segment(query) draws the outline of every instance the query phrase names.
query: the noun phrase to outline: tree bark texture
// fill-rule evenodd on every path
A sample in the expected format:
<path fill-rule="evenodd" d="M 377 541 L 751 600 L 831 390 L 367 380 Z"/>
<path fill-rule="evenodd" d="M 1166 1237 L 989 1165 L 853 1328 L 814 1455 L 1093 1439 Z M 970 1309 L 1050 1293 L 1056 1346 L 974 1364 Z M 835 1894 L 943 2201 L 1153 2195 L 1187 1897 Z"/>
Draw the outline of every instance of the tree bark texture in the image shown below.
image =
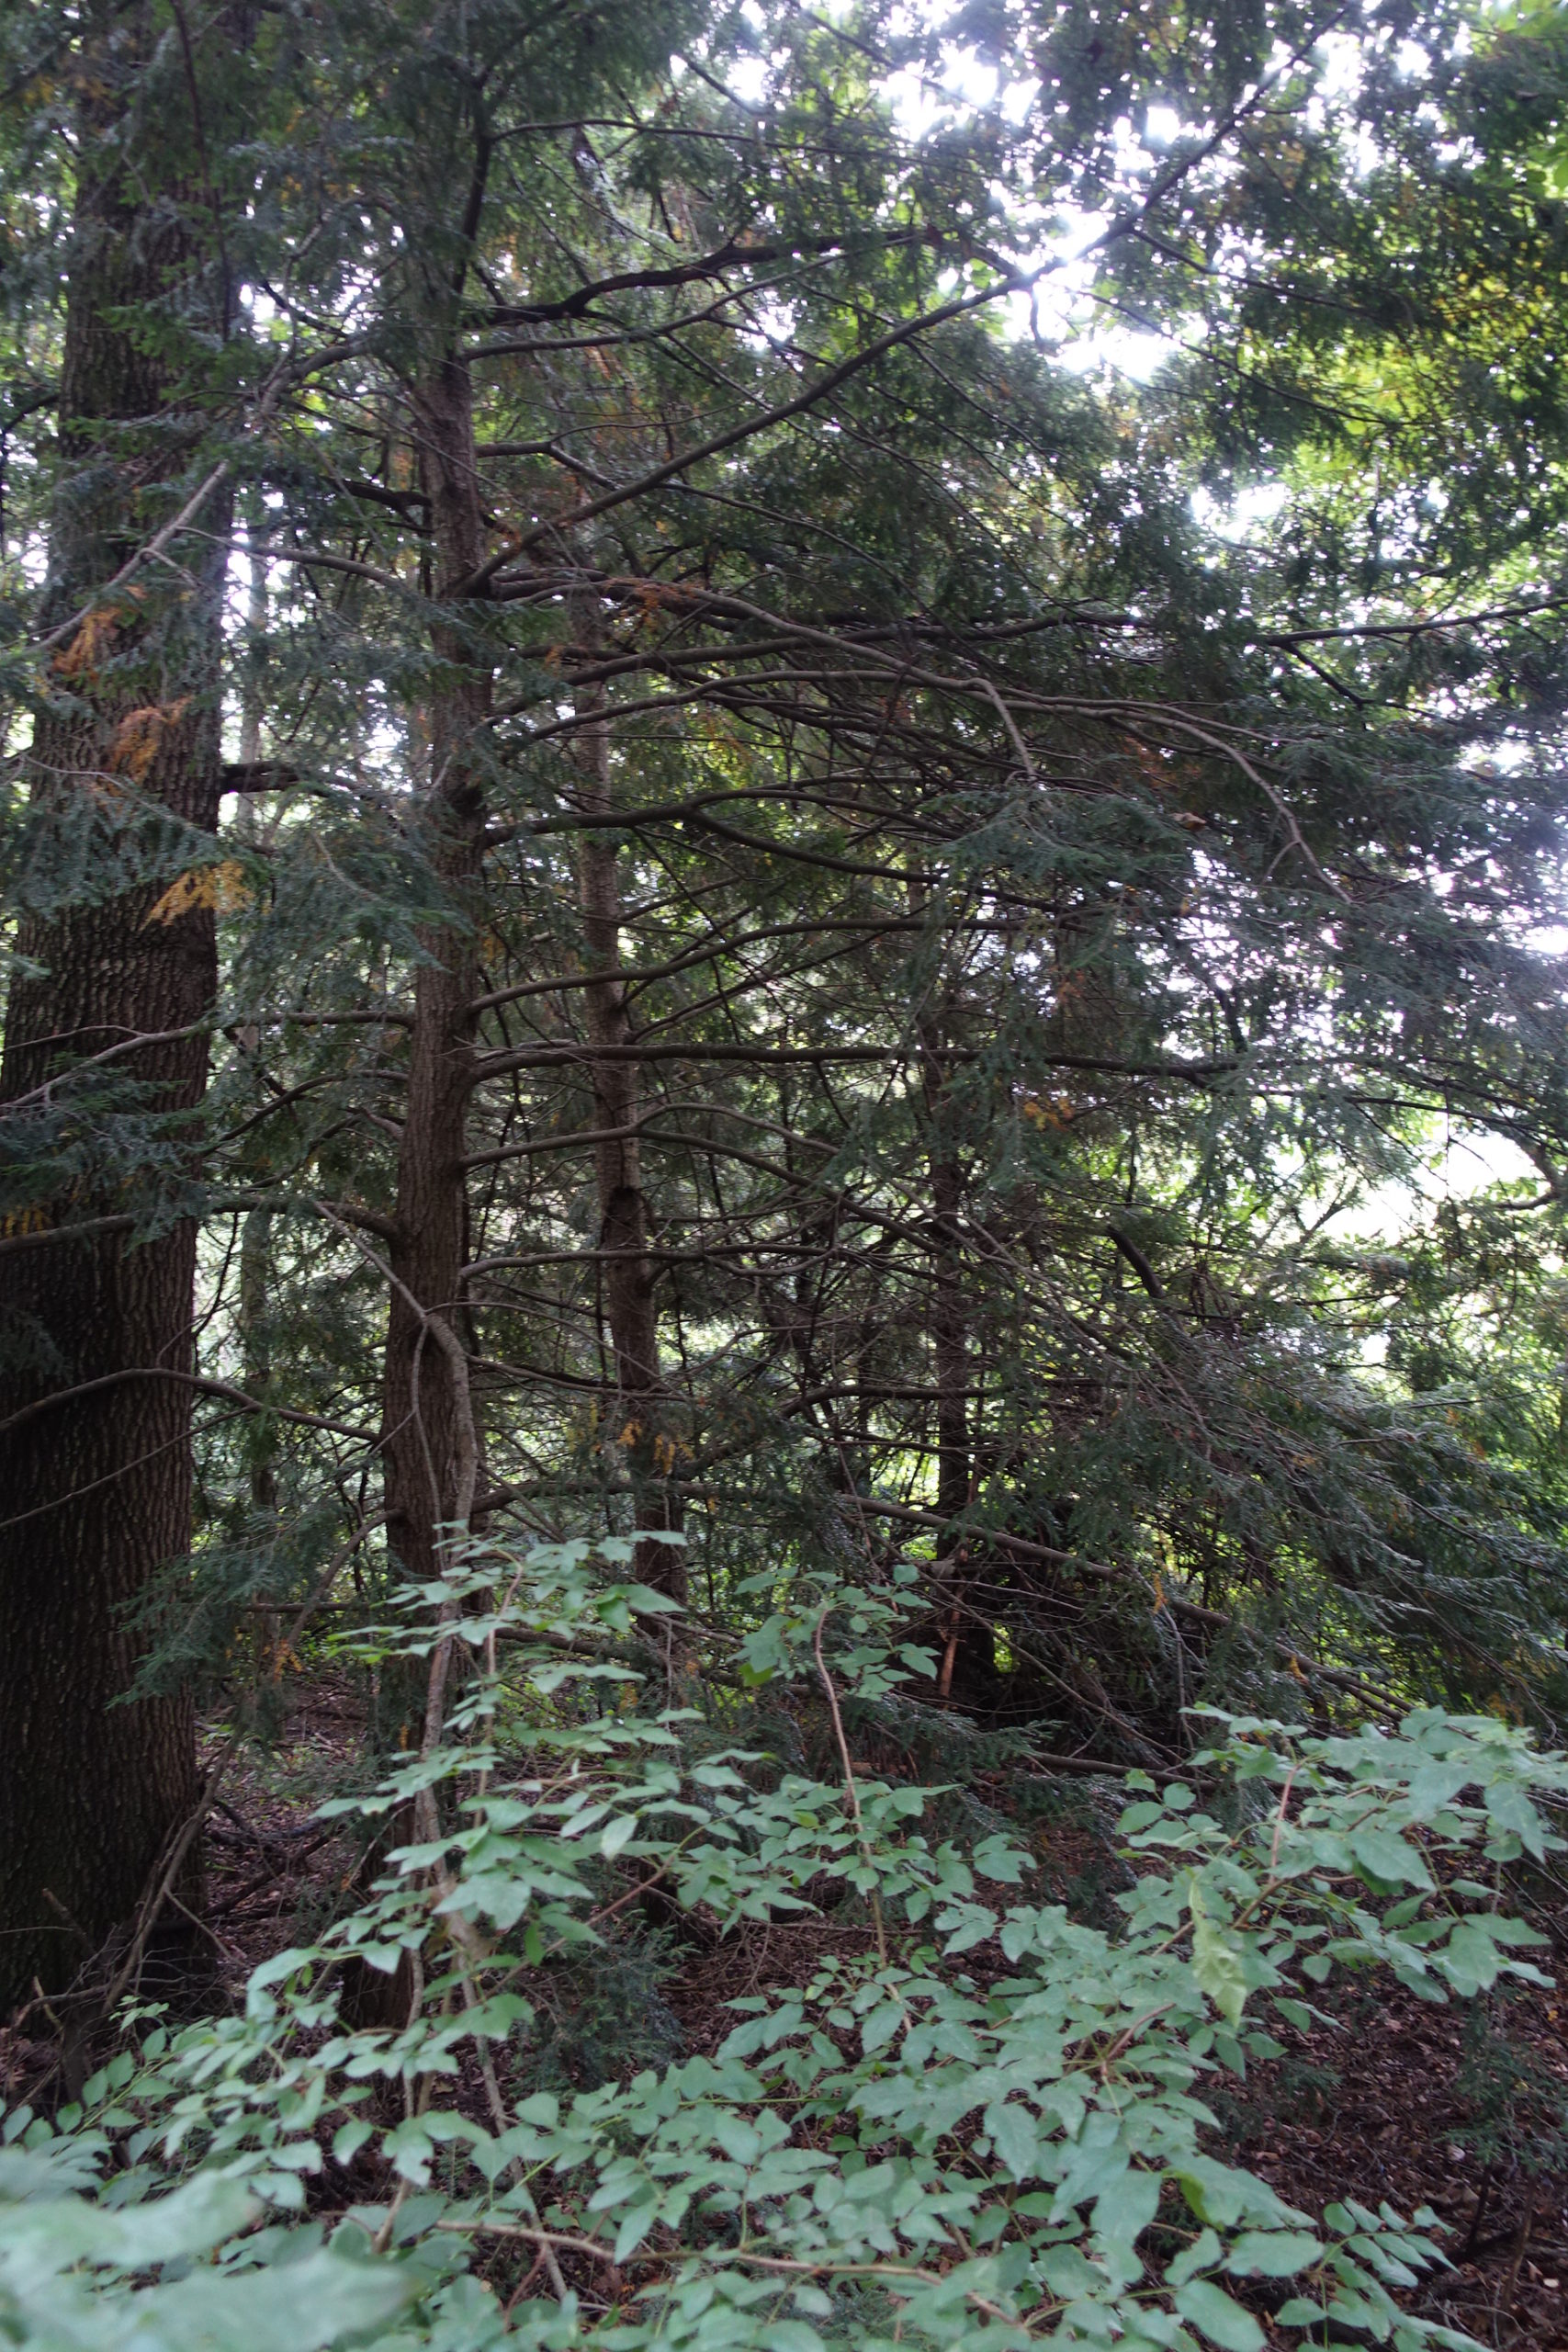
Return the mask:
<path fill-rule="evenodd" d="M 439 1575 L 446 1531 L 466 1521 L 473 1496 L 477 1444 L 463 1360 L 461 1295 L 469 1240 L 464 1139 L 474 1072 L 475 1001 L 483 987 L 474 912 L 484 853 L 483 738 L 490 712 L 491 673 L 456 627 L 442 626 L 434 635 L 444 683 L 428 706 L 430 777 L 423 815 L 424 848 L 452 910 L 452 921 L 420 934 L 426 960 L 418 971 L 399 1175 L 384 1397 L 385 1481 L 390 1542 L 407 1575 L 423 1581 Z M 471 387 L 466 364 L 454 356 L 441 365 L 413 396 L 440 578 L 449 585 L 477 571 L 484 554 L 483 514 L 474 445 Z"/>
<path fill-rule="evenodd" d="M 51 519 L 50 620 L 88 616 L 57 650 L 28 761 L 34 888 L 18 927 L 0 1080 L 12 1146 L 24 1162 L 91 1138 L 91 1106 L 72 1129 L 73 1064 L 149 1036 L 102 1066 L 118 1089 L 129 1085 L 178 1179 L 205 1087 L 217 965 L 211 868 L 193 870 L 169 902 L 163 881 L 86 900 L 68 880 L 84 842 L 130 842 L 163 813 L 202 833 L 216 828 L 220 786 L 218 682 L 226 506 L 216 495 L 178 552 L 183 575 L 93 600 L 189 487 L 203 420 L 164 345 L 137 334 L 133 313 L 156 301 L 212 338 L 226 323 L 227 294 L 210 254 L 211 224 L 127 125 L 153 38 L 149 8 L 90 13 L 79 58 L 81 143 L 60 406 L 62 468 Z M 160 1568 L 189 1550 L 192 1388 L 173 1377 L 191 1369 L 196 1224 L 182 1216 L 149 1238 L 95 1235 L 0 1261 L 0 2012 L 39 1984 L 55 1990 L 136 1906 L 159 1856 L 196 1799 L 194 1723 L 188 1698 L 166 1695 L 122 1705 L 147 1640 L 126 1615 Z M 118 1180 L 88 1171 L 30 1204 L 29 1216 L 57 1225 L 123 1207 Z M 188 167 L 189 135 L 177 141 L 160 136 Z M 194 1898 L 194 1859 L 181 1890 Z"/>
<path fill-rule="evenodd" d="M 649 1252 L 648 1204 L 642 1180 L 638 1128 L 641 1102 L 637 1063 L 616 1055 L 635 1041 L 625 980 L 621 976 L 619 853 L 612 836 L 593 828 L 580 835 L 579 882 L 587 981 L 583 991 L 591 1076 L 604 1311 L 613 1351 L 615 1388 L 607 1407 L 614 1425 L 604 1434 L 626 1454 L 635 1484 L 637 1531 L 680 1531 L 682 1514 L 671 1483 L 676 1449 L 660 1368 L 655 1273 Z M 613 815 L 615 799 L 610 718 L 604 688 L 594 684 L 581 694 L 578 706 L 586 721 L 573 740 L 586 815 Z M 637 1544 L 636 1574 L 652 1588 L 683 1605 L 688 1589 L 682 1548 L 656 1540 Z M 598 642 L 598 615 L 587 599 L 578 599 L 574 619 L 584 643 Z"/>

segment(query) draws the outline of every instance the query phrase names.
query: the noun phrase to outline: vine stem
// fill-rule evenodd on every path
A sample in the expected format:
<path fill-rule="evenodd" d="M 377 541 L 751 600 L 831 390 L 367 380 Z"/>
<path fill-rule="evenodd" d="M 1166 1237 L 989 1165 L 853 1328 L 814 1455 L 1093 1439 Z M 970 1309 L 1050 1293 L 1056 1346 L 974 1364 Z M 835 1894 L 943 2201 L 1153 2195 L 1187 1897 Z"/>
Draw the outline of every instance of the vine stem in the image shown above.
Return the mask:
<path fill-rule="evenodd" d="M 879 1960 L 886 1967 L 888 1955 L 879 1890 L 875 1882 L 874 1863 L 864 1828 L 856 1780 L 844 1729 L 836 1690 L 822 1652 L 823 1632 L 831 1604 L 821 1610 L 814 1631 L 813 1646 L 819 1677 L 826 1694 L 841 1763 L 846 1792 L 862 1855 L 872 1878 L 870 1894 Z"/>

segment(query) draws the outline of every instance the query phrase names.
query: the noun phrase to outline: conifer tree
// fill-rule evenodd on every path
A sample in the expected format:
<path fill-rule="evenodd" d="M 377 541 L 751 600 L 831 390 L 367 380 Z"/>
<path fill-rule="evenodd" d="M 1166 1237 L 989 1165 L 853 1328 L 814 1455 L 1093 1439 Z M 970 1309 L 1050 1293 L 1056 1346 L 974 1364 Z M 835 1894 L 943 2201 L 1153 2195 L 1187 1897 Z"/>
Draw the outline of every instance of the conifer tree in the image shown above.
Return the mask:
<path fill-rule="evenodd" d="M 1542 1673 L 1558 1583 L 1551 1517 L 1454 1422 L 1361 1372 L 1343 1262 L 1312 1230 L 1333 1195 L 1412 1164 L 1435 1117 L 1471 1113 L 1540 1134 L 1521 1087 L 1486 1076 L 1499 1023 L 1545 1041 L 1550 976 L 1508 936 L 1549 886 L 1531 862 L 1551 782 L 1490 781 L 1446 713 L 1342 691 L 1313 649 L 1341 520 L 1311 469 L 1364 482 L 1348 389 L 1385 346 L 1414 187 L 1442 181 L 1444 139 L 1492 68 L 1453 63 L 1438 114 L 1382 65 L 1393 18 L 1366 17 L 1366 74 L 1326 105 L 1316 18 L 1185 18 L 1134 55 L 1116 10 L 1097 31 L 1021 10 L 916 37 L 882 24 L 714 26 L 696 62 L 535 128 L 486 92 L 493 152 L 449 329 L 474 403 L 476 562 L 442 559 L 415 364 L 388 320 L 312 384 L 275 539 L 323 800 L 303 833 L 278 832 L 276 908 L 311 864 L 322 809 L 384 944 L 367 966 L 357 911 L 311 983 L 341 1009 L 275 1037 L 282 1157 L 352 1125 L 354 1182 L 333 1214 L 409 1231 L 390 1159 L 447 1150 L 444 1256 L 413 1283 L 393 1252 L 394 1359 L 456 1312 L 493 1505 L 653 1526 L 698 1500 L 714 1583 L 761 1550 L 788 1570 L 911 1543 L 931 1557 L 948 1696 L 993 1712 L 1067 1716 L 1137 1755 L 1180 1741 L 1177 1710 L 1215 1672 L 1289 1704 L 1305 1659 L 1359 1649 L 1387 1671 L 1501 1676 L 1516 1634 Z M 329 673 L 386 685 L 393 646 L 418 721 L 396 753 L 415 775 L 457 679 L 489 681 L 463 736 L 486 802 L 460 892 L 423 818 L 347 776 Z M 1094 300 L 1192 340 L 1148 388 L 1059 366 L 1040 319 L 1066 265 L 1044 237 L 1048 202 L 1099 218 Z M 957 103 L 937 136 L 908 133 L 888 99 L 896 70 L 939 86 L 966 38 L 1037 95 L 1016 119 Z M 415 1492 L 449 1518 L 462 1448 L 445 1430 L 436 1487 L 422 1447 L 446 1408 L 426 1337 L 433 1391 L 419 1416 L 401 1373 L 381 1419 L 395 1515 Z M 1278 536 L 1216 541 L 1191 511 L 1269 472 L 1287 498 Z M 1282 171 L 1313 206 L 1328 272 L 1360 268 L 1353 300 L 1302 284 Z M 1361 134 L 1388 139 L 1387 252 L 1370 252 L 1354 189 Z M 1517 896 L 1476 911 L 1443 878 L 1485 839 Z M 435 140 L 446 207 L 422 198 L 447 272 L 470 165 Z M 460 1049 L 422 1060 L 435 970 L 446 972 Z M 1492 232 L 1529 253 L 1542 224 L 1500 198 Z M 1158 102 L 1180 127 L 1130 152 L 1122 126 Z M 1344 640 L 1354 662 L 1407 641 L 1392 617 Z M 448 631 L 428 672 L 415 577 Z M 411 958 L 398 924 L 436 903 Z M 344 1045 L 382 1021 L 375 1057 Z M 447 56 L 435 26 L 407 54 Z"/>
<path fill-rule="evenodd" d="M 0 1641 L 6 1735 L 0 1746 L 0 1999 L 62 1984 L 134 1905 L 193 1805 L 197 1768 L 189 1694 L 126 1701 L 143 1643 L 125 1616 L 157 1568 L 189 1547 L 191 1469 L 194 1157 L 217 975 L 211 865 L 168 881 L 169 843 L 197 844 L 216 829 L 220 785 L 218 675 L 230 498 L 207 441 L 206 379 L 226 339 L 233 293 L 194 64 L 188 80 L 159 10 L 97 6 L 58 27 L 57 99 L 68 129 L 70 226 L 47 583 L 40 609 L 45 662 L 22 771 L 28 793 L 28 876 L 11 967 L 0 1090 L 18 1154 L 51 1165 L 0 1269 L 5 1372 L 0 1379 Z M 115 1123 L 142 1133 L 142 1166 L 115 1169 Z M 175 519 L 184 526 L 172 570 L 148 553 Z M 91 860 L 85 888 L 66 878 L 80 859 Z"/>
<path fill-rule="evenodd" d="M 1561 984 L 1539 931 L 1553 915 L 1560 662 L 1539 640 L 1557 584 L 1498 481 L 1529 482 L 1531 528 L 1553 515 L 1561 421 L 1526 348 L 1466 293 L 1480 266 L 1548 288 L 1561 229 L 1535 87 L 1555 38 L 1427 7 L 1418 71 L 1404 0 L 1360 10 L 986 6 L 927 26 L 893 8 L 549 12 L 477 0 L 267 23 L 257 47 L 284 104 L 250 154 L 236 379 L 267 386 L 237 464 L 264 609 L 238 678 L 249 829 L 233 834 L 206 1140 L 201 1528 L 161 1532 L 168 1633 L 148 1690 L 232 1657 L 242 1613 L 412 1573 L 436 1611 L 434 1674 L 378 1736 L 429 1736 L 445 1703 L 440 1569 L 479 1520 L 638 1535 L 638 1574 L 689 1607 L 672 1674 L 764 1609 L 752 1580 L 922 1569 L 941 1706 L 1146 1761 L 1181 1752 L 1186 1706 L 1215 1690 L 1290 1711 L 1366 1687 L 1561 1705 L 1562 1464 L 1529 1348 L 1494 1379 L 1464 1334 L 1519 1222 L 1561 1210 Z M 186 806 L 150 766 L 138 799 L 186 820 L 124 935 L 148 957 L 177 931 L 141 915 L 179 874 L 214 874 L 216 609 L 227 525 L 216 496 L 178 541 L 209 586 L 145 641 L 205 649 L 161 702 L 156 759 L 199 739 L 209 798 Z M 1335 1213 L 1418 1173 L 1448 1124 L 1534 1154 L 1547 1188 L 1458 1212 L 1398 1259 L 1358 1246 Z M 166 1171 L 131 1170 L 138 1249 L 187 1251 L 196 1044 L 182 1092 L 132 1104 Z M 216 283 L 208 167 L 173 186 L 197 287 Z M 147 336 L 171 421 L 195 378 L 174 333 Z M 175 513 L 195 463 L 171 428 L 147 477 Z M 261 1217 L 272 1297 L 265 1369 L 247 1335 Z M 1504 392 L 1434 399 L 1427 356 L 1459 387 L 1496 354 Z M 133 906 L 96 866 L 72 924 Z M 130 1389 L 190 1366 L 146 1333 Z M 53 1200 L 18 1143 L 17 1213 Z M 29 1040 L 30 963 L 12 992 L 16 1051 Z M 186 72 L 177 17 L 146 72 Z M 108 669 L 152 632 L 151 592 Z M 65 1265 L 63 1242 L 0 1264 Z"/>

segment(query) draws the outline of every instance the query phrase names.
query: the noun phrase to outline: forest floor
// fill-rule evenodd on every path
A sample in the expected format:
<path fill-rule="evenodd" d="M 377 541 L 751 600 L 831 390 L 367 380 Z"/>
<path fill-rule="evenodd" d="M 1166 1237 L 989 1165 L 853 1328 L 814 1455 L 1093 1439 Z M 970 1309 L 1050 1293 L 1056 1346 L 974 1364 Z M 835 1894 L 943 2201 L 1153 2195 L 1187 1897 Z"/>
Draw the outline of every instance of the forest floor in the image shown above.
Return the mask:
<path fill-rule="evenodd" d="M 1337 2196 L 1406 2215 L 1426 2205 L 1438 2216 L 1452 2267 L 1410 2300 L 1426 2314 L 1506 2352 L 1568 2352 L 1568 2143 L 1555 2128 L 1568 2111 L 1568 1941 L 1554 1955 L 1563 1994 L 1529 1990 L 1494 2007 L 1489 2056 L 1456 2006 L 1428 2006 L 1387 1982 L 1363 1980 L 1316 1997 L 1332 2020 L 1303 2036 L 1280 2027 L 1284 2056 L 1250 2066 L 1246 2082 L 1217 2075 L 1207 2094 L 1219 2122 L 1213 2152 L 1255 2168 L 1292 2205 L 1315 2217 Z M 293 1716 L 265 1769 L 242 1763 L 229 1777 L 209 1844 L 207 1901 L 222 1989 L 237 2000 L 248 1972 L 271 1953 L 312 1933 L 343 1902 L 358 1857 L 342 1826 L 317 1823 L 312 1808 L 337 1779 L 363 1734 L 359 1711 L 347 1689 L 319 1683 Z M 744 1995 L 803 1981 L 825 1951 L 856 1950 L 865 1938 L 857 1928 L 816 1917 L 688 1945 L 658 1974 L 651 2007 L 664 2020 L 667 2058 L 716 2047 L 735 2021 L 728 2004 Z M 1095 1883 L 1096 1848 L 1110 1852 L 1069 1790 L 1058 1823 L 1032 1830 L 1052 1900 Z M 0 2034 L 0 2069 L 22 2097 L 46 2049 Z M 563 2031 L 556 2055 L 570 2075 L 593 2058 L 592 2037 Z M 981 1980 L 988 1973 L 984 1947 L 964 1962 Z"/>
<path fill-rule="evenodd" d="M 1453 2005 L 1435 2007 L 1384 1982 L 1361 1984 L 1337 2001 L 1336 2026 L 1296 2037 L 1286 2058 L 1251 2068 L 1247 2082 L 1210 2096 L 1231 2150 L 1294 2205 L 1317 2216 L 1331 2199 L 1350 2197 L 1375 2211 L 1384 2200 L 1404 2217 L 1427 2205 L 1446 2227 L 1440 2242 L 1455 2267 L 1410 2301 L 1426 2315 L 1497 2346 L 1568 2347 L 1568 2151 L 1529 2146 L 1487 2160 L 1486 2095 L 1476 2096 L 1462 2020 Z M 1503 2022 L 1510 2054 L 1568 2088 L 1568 2048 L 1554 1996 L 1533 1992 L 1509 2002 Z M 1528 2170 L 1531 2155 L 1554 2157 L 1558 2169 Z"/>

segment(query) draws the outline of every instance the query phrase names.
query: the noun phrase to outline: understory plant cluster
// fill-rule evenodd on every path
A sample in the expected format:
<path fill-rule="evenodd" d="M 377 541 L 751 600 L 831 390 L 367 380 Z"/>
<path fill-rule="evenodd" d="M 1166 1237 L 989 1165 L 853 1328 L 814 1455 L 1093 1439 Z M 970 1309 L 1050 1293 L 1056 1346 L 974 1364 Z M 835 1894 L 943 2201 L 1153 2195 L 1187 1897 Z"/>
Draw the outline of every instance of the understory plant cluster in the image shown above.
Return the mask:
<path fill-rule="evenodd" d="M 1129 1872 L 1109 1932 L 1029 1899 L 1033 1856 L 1006 1834 L 950 1835 L 943 1790 L 893 1784 L 855 1761 L 852 1729 L 935 1665 L 908 1640 L 906 1587 L 761 1589 L 755 1630 L 726 1657 L 699 1663 L 667 1597 L 635 1580 L 631 1539 L 510 1552 L 470 1542 L 437 1584 L 409 1585 L 357 1652 L 382 1670 L 420 1676 L 424 1724 L 368 1795 L 334 1799 L 385 1864 L 366 1900 L 251 1973 L 242 2011 L 179 2028 L 143 2004 L 123 2014 L 121 2047 L 62 2111 L 9 2113 L 0 2153 L 0 2328 L 11 2344 L 90 2352 L 308 2352 L 345 2339 L 395 2351 L 689 2346 L 713 2352 L 817 2352 L 823 2346 L 1093 2345 L 1262 2352 L 1265 2313 L 1290 2342 L 1351 2335 L 1404 2351 L 1467 2340 L 1422 2315 L 1422 2290 L 1446 2264 L 1437 2216 L 1330 2200 L 1320 2219 L 1292 2209 L 1256 2173 L 1214 2154 L 1213 2088 L 1281 2050 L 1271 2026 L 1310 2027 L 1336 1971 L 1383 1972 L 1426 2000 L 1469 2002 L 1506 1978 L 1540 1984 L 1535 1931 L 1508 1912 L 1509 1879 L 1561 1844 L 1548 1823 L 1568 1792 L 1568 1761 L 1502 1720 L 1418 1709 L 1392 1729 L 1318 1736 L 1274 1722 L 1211 1714 L 1185 1782 L 1131 1774 L 1118 1836 Z M 732 2001 L 733 2027 L 714 2052 L 570 2095 L 541 2088 L 533 2058 L 553 1971 L 593 1964 L 628 1908 L 653 1896 L 715 1936 L 818 1908 L 864 1928 L 791 1983 Z M 825 1708 L 840 1770 L 817 1780 L 733 1736 L 751 1720 L 734 1694 L 781 1685 Z M 392 2024 L 355 2025 L 355 1982 L 395 1995 Z"/>

